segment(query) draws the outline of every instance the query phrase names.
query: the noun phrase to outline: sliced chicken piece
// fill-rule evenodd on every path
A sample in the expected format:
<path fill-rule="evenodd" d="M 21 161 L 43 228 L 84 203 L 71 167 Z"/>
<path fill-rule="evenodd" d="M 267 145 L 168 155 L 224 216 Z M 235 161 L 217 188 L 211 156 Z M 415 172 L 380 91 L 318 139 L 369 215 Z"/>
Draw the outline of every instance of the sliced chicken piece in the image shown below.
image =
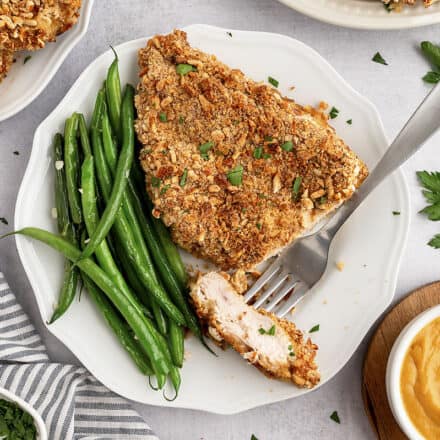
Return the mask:
<path fill-rule="evenodd" d="M 6 75 L 13 63 L 13 52 L 5 50 L 0 50 L 0 83 L 6 76 Z"/>
<path fill-rule="evenodd" d="M 191 295 L 197 314 L 208 333 L 219 345 L 229 344 L 249 362 L 258 368 L 268 376 L 279 379 L 292 382 L 300 387 L 311 388 L 319 382 L 320 376 L 315 360 L 316 352 L 318 347 L 309 339 L 305 341 L 302 332 L 296 328 L 292 322 L 278 318 L 272 314 L 261 310 L 257 310 L 244 302 L 243 296 L 239 295 L 226 278 L 217 272 L 211 272 L 198 278 L 191 290 Z"/>

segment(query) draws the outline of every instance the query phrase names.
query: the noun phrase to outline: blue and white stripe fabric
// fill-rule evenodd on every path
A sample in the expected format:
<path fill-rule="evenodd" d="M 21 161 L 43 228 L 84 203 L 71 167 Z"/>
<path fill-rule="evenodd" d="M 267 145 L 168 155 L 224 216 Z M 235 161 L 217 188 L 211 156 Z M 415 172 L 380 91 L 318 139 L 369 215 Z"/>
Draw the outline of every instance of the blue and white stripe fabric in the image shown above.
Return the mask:
<path fill-rule="evenodd" d="M 41 339 L 27 316 L 17 302 L 2 273 L 0 271 L 0 387 L 6 388 L 26 401 L 37 410 L 45 422 L 50 440 L 87 439 L 87 440 L 126 439 L 158 440 L 154 433 L 128 402 L 111 392 L 101 384 L 82 367 L 51 363 Z"/>

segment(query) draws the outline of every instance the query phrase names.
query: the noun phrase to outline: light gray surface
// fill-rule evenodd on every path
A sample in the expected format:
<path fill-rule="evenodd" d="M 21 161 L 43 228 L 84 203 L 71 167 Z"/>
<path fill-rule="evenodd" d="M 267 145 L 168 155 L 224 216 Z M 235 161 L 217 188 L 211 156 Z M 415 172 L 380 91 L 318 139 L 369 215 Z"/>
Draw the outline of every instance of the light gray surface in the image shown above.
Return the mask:
<path fill-rule="evenodd" d="M 356 31 L 326 25 L 303 16 L 272 0 L 167 0 L 134 0 L 104 1 L 96 0 L 88 34 L 72 52 L 49 86 L 32 105 L 11 119 L 0 124 L 0 217 L 6 217 L 10 222 L 9 228 L 0 223 L 0 233 L 11 230 L 16 196 L 29 156 L 34 131 L 40 122 L 50 113 L 85 67 L 110 45 L 195 23 L 203 23 L 238 29 L 244 29 L 282 33 L 299 39 L 317 50 L 361 93 L 368 97 L 378 108 L 389 136 L 394 135 L 429 89 L 420 79 L 429 67 L 417 51 L 419 42 L 426 39 L 435 41 L 438 37 L 439 25 L 407 31 L 381 32 Z M 347 366 L 331 381 L 315 392 L 301 398 L 252 410 L 236 416 L 224 417 L 194 411 L 166 409 L 139 405 L 138 408 L 163 440 L 248 440 L 253 432 L 261 440 L 314 439 L 374 439 L 363 409 L 360 391 L 361 368 L 366 346 L 365 340 Z M 414 172 L 421 169 L 440 170 L 440 157 L 437 146 L 440 140 L 439 133 L 404 168 L 411 193 L 412 207 L 412 222 L 409 241 L 402 263 L 395 301 L 402 297 L 412 289 L 439 278 L 440 253 L 424 245 L 434 233 L 440 232 L 440 227 L 417 214 L 424 205 Z M 30 314 L 47 345 L 53 360 L 75 362 L 75 358 L 52 336 L 45 330 L 40 318 L 33 295 L 17 255 L 13 238 L 0 242 L 0 266 L 25 309 Z M 380 51 L 390 65 L 385 66 L 369 61 L 376 51 Z M 337 425 L 328 418 L 332 410 L 338 410 L 342 425 Z M 16 149 L 20 152 L 19 156 L 12 154 Z"/>

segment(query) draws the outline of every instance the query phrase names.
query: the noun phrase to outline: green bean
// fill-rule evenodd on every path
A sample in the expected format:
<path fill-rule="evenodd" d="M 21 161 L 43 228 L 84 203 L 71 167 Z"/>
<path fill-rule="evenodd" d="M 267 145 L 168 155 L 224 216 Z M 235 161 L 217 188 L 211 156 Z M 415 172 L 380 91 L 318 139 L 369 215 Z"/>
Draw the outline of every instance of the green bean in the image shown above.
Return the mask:
<path fill-rule="evenodd" d="M 86 288 L 96 306 L 103 316 L 107 323 L 113 331 L 123 347 L 126 350 L 133 360 L 142 374 L 150 376 L 154 373 L 150 362 L 144 353 L 139 344 L 133 337 L 129 329 L 118 313 L 114 309 L 110 302 L 106 299 L 98 288 L 91 280 L 88 276 L 82 273 L 82 277 Z"/>
<path fill-rule="evenodd" d="M 88 131 L 86 122 L 83 114 L 81 113 L 77 113 L 78 123 L 79 132 L 81 145 L 84 156 L 87 157 L 91 155 L 91 148 L 90 144 Z"/>
<path fill-rule="evenodd" d="M 169 401 L 173 401 L 177 398 L 181 383 L 181 379 L 179 370 L 177 367 L 173 366 L 172 365 L 169 375 L 170 378 L 176 393 L 174 397 L 174 398 L 171 399 L 167 398 L 164 394 L 165 399 Z"/>
<path fill-rule="evenodd" d="M 108 297 L 125 319 L 136 336 L 143 349 L 150 359 L 155 374 L 168 374 L 171 367 L 168 357 L 162 349 L 158 338 L 158 334 L 154 326 L 144 315 L 140 316 L 137 310 L 128 300 L 115 285 L 109 276 L 96 264 L 89 258 L 80 259 L 81 251 L 61 237 L 38 228 L 24 228 L 13 233 L 37 239 L 42 242 L 60 252 L 67 258 L 72 261 L 76 261 L 80 270 L 86 273 L 92 280 Z"/>
<path fill-rule="evenodd" d="M 120 245 L 124 247 L 126 254 L 130 261 L 141 283 L 153 297 L 165 313 L 178 324 L 184 325 L 185 321 L 184 317 L 177 307 L 172 303 L 167 294 L 156 278 L 148 251 L 144 246 L 143 240 L 136 240 L 132 230 L 133 222 L 133 217 L 131 224 L 127 219 L 124 211 L 127 207 L 123 197 L 123 208 L 116 218 L 114 226 Z M 107 164 L 105 157 L 103 157 L 103 148 L 99 128 L 92 131 L 92 146 L 95 159 L 98 180 L 104 200 L 108 201 L 109 193 L 109 189 L 112 185 L 111 173 Z M 128 124 L 126 119 L 123 124 L 124 137 L 127 137 L 126 131 L 131 131 L 134 137 L 134 132 L 133 125 Z"/>
<path fill-rule="evenodd" d="M 111 194 L 103 214 L 97 227 L 85 249 L 82 253 L 81 258 L 86 258 L 90 256 L 95 252 L 96 248 L 106 236 L 111 228 L 120 209 L 123 195 L 126 187 L 127 181 L 133 161 L 134 153 L 134 133 L 130 130 L 123 130 L 124 135 L 121 152 L 116 169 L 114 183 Z M 133 102 L 134 90 L 131 86 L 127 86 L 122 107 L 122 113 L 124 124 L 129 124 L 133 125 L 134 121 L 134 115 Z"/>
<path fill-rule="evenodd" d="M 54 142 L 53 146 L 54 150 L 55 184 L 55 201 L 57 213 L 57 218 L 58 230 L 60 234 L 74 245 L 76 240 L 75 233 L 75 228 L 70 218 L 66 186 L 66 178 L 64 172 L 64 167 L 60 168 L 58 164 L 63 163 L 63 142 L 62 135 L 57 133 L 54 138 Z M 78 270 L 75 268 L 72 269 L 72 263 L 66 259 L 64 266 L 64 277 L 59 296 L 58 304 L 49 320 L 49 324 L 51 324 L 65 313 L 73 301 L 77 290 L 78 278 Z"/>
<path fill-rule="evenodd" d="M 184 352 L 184 337 L 183 328 L 177 325 L 173 322 L 170 322 L 169 329 L 169 335 L 168 333 L 169 341 L 169 346 L 173 362 L 175 366 L 181 368 L 183 364 Z"/>
<path fill-rule="evenodd" d="M 105 87 L 102 87 L 99 91 L 96 99 L 90 127 L 90 132 L 99 128 L 101 122 L 102 114 L 105 104 Z"/>
<path fill-rule="evenodd" d="M 64 138 L 65 136 L 64 149 L 64 164 L 66 179 L 67 194 L 69 203 L 71 217 L 74 223 L 80 224 L 82 220 L 81 206 L 79 188 L 79 155 L 77 141 L 78 119 L 74 113 L 71 117 L 66 120 Z"/>
<path fill-rule="evenodd" d="M 133 178 L 132 181 L 136 182 L 136 186 L 144 202 L 147 207 L 148 215 L 165 254 L 170 267 L 178 281 L 181 289 L 185 289 L 187 287 L 188 277 L 186 270 L 178 250 L 171 238 L 168 229 L 162 221 L 152 216 L 153 206 L 146 192 L 145 187 L 144 179 L 137 163 L 135 162 L 132 169 L 132 174 Z"/>
<path fill-rule="evenodd" d="M 84 160 L 82 167 L 82 180 L 81 182 L 83 190 L 82 195 L 82 203 L 86 227 L 89 235 L 92 235 L 98 226 L 99 222 L 99 217 L 96 205 L 95 183 L 94 170 L 94 160 L 92 155 Z M 127 298 L 140 314 L 143 314 L 143 309 L 137 301 L 115 263 L 105 238 L 98 246 L 95 253 L 97 260 L 101 268 L 105 271 L 107 275 L 111 277 L 116 286 Z"/>
<path fill-rule="evenodd" d="M 121 105 L 122 101 L 121 94 L 121 86 L 118 67 L 118 57 L 116 53 L 112 47 L 115 57 L 115 58 L 108 70 L 106 81 L 106 96 L 111 124 L 116 135 L 118 139 L 121 139 Z"/>

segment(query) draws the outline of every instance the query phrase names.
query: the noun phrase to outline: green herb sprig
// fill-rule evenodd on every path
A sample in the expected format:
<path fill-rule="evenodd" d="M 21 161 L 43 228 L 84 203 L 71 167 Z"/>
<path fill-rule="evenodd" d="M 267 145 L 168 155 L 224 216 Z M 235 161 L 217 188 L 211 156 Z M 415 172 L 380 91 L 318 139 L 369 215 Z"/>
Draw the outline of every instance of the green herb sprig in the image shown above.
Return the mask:
<path fill-rule="evenodd" d="M 421 49 L 422 53 L 432 66 L 434 70 L 428 72 L 421 78 L 426 82 L 432 84 L 437 84 L 440 80 L 440 46 L 428 41 L 423 41 L 421 44 Z"/>
<path fill-rule="evenodd" d="M 417 171 L 417 176 L 423 188 L 422 192 L 428 204 L 427 206 L 420 211 L 423 214 L 427 215 L 428 219 L 432 221 L 436 221 L 440 220 L 440 172 Z M 427 244 L 436 249 L 440 248 L 440 234 L 436 234 Z"/>

